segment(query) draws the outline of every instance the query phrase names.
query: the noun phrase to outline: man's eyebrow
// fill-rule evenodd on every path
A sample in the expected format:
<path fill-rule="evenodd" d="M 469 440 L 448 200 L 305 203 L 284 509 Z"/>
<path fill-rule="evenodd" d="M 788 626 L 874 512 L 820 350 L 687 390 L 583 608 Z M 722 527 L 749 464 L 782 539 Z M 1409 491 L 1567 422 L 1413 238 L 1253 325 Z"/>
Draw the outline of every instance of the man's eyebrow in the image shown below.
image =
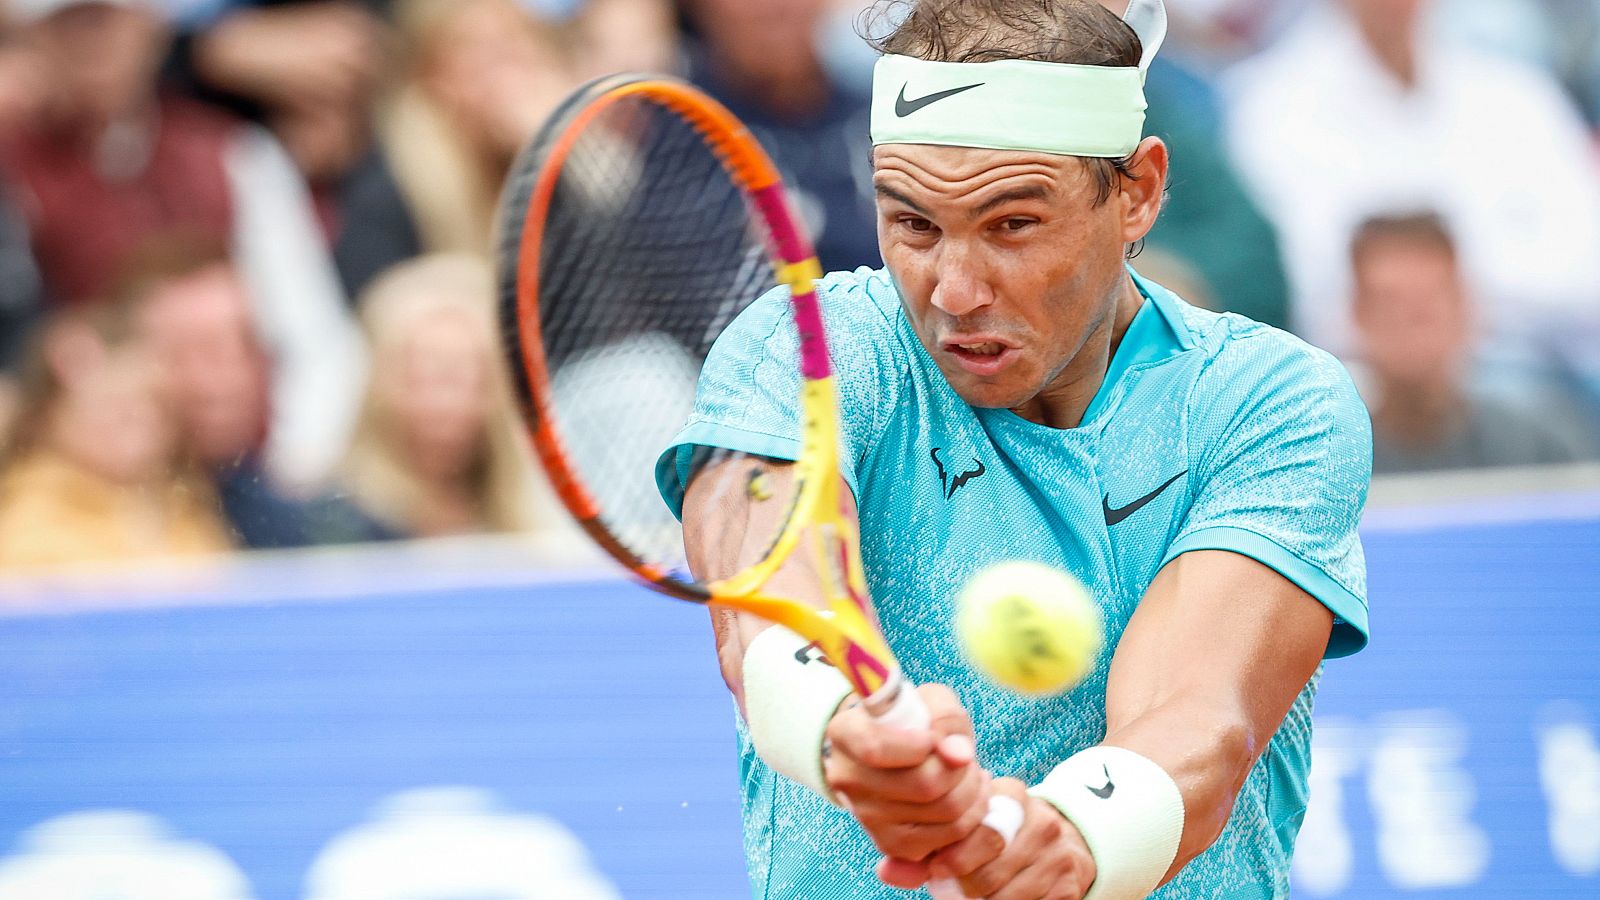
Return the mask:
<path fill-rule="evenodd" d="M 875 184 L 875 190 L 878 195 L 902 204 L 922 216 L 929 217 L 927 211 L 918 204 L 903 194 L 891 188 L 881 184 Z"/>
<path fill-rule="evenodd" d="M 1049 198 L 1051 192 L 1042 185 L 1031 185 L 1011 189 L 1003 192 L 991 198 L 972 211 L 970 218 L 980 218 L 995 209 L 1007 203 L 1022 200 L 1044 200 Z"/>

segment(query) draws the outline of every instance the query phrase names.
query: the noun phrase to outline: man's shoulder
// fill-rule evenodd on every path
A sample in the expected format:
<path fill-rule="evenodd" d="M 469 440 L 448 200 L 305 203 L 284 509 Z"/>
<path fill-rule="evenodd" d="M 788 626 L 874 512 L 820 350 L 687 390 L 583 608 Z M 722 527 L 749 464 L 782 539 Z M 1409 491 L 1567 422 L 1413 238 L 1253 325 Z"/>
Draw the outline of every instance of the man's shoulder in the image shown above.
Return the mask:
<path fill-rule="evenodd" d="M 825 317 L 830 320 L 880 324 L 892 328 L 897 324 L 902 312 L 898 291 L 887 270 L 863 267 L 853 270 L 831 272 L 817 283 L 817 295 Z"/>
<path fill-rule="evenodd" d="M 1342 402 L 1359 402 L 1352 379 L 1343 364 L 1331 354 L 1290 333 L 1234 313 L 1212 311 L 1184 304 L 1180 313 L 1188 330 L 1193 351 L 1199 355 L 1191 401 L 1198 406 L 1214 403 L 1241 405 L 1251 401 L 1264 402 L 1281 395 L 1322 395 Z"/>

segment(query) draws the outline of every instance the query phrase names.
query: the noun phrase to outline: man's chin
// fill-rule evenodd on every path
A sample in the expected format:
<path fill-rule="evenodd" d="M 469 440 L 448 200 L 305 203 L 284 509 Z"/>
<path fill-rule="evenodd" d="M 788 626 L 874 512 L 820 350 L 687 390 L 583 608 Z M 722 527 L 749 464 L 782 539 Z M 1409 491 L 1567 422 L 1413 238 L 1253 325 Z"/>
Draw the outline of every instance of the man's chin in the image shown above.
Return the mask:
<path fill-rule="evenodd" d="M 962 400 L 972 407 L 982 409 L 1015 409 L 1027 403 L 1038 392 L 1018 388 L 1014 385 L 984 382 L 968 376 L 954 379 L 948 379 L 951 386 Z"/>

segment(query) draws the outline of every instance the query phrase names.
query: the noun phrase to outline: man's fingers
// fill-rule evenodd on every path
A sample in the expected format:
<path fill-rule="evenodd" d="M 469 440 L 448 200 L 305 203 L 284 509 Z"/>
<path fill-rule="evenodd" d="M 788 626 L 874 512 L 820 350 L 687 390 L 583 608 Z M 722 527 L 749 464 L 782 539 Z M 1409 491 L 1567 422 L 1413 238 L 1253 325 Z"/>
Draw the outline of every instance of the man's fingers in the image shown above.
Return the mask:
<path fill-rule="evenodd" d="M 935 747 L 936 753 L 945 764 L 952 768 L 958 768 L 974 761 L 976 757 L 976 748 L 973 739 L 965 734 L 952 734 L 939 739 Z"/>
<path fill-rule="evenodd" d="M 1060 884 L 1059 873 L 1055 867 L 1045 864 L 1027 864 L 1002 887 L 985 896 L 985 900 L 1056 900 L 1062 898 L 1081 900 L 1081 893 L 1075 892 L 1071 886 Z"/>
<path fill-rule="evenodd" d="M 861 708 L 842 711 L 833 718 L 825 734 L 835 756 L 842 754 L 866 767 L 881 769 L 907 769 L 923 763 L 934 750 L 935 737 L 927 732 L 905 730 L 875 721 Z"/>
<path fill-rule="evenodd" d="M 961 821 L 971 822 L 974 826 L 981 821 L 987 810 L 988 786 L 991 778 L 986 771 L 974 766 L 961 772 L 959 780 L 943 794 L 931 800 L 916 800 L 904 801 L 877 795 L 871 800 L 858 803 L 854 811 L 864 824 L 894 823 L 911 824 L 949 824 Z M 940 778 L 949 777 L 955 773 L 940 773 Z"/>
<path fill-rule="evenodd" d="M 1005 839 L 991 828 L 979 827 L 960 840 L 937 852 L 930 860 L 930 869 L 933 877 L 962 879 L 997 858 L 1007 847 Z"/>
<path fill-rule="evenodd" d="M 935 876 L 947 865 L 955 875 L 955 864 L 966 866 L 999 844 L 1002 849 L 963 875 L 957 875 L 961 888 L 969 897 L 989 897 L 1007 884 L 1035 859 L 1059 834 L 1059 827 L 1052 828 L 1053 823 L 1038 814 L 1037 807 L 1029 802 L 1025 785 L 1015 779 L 1005 778 L 994 781 L 993 790 L 1011 797 L 1023 805 L 1024 821 L 1013 842 L 1007 846 L 989 829 L 980 827 L 973 835 L 985 841 L 970 847 L 959 860 L 947 860 L 942 853 L 931 862 Z"/>
<path fill-rule="evenodd" d="M 869 830 L 869 834 L 880 853 L 889 858 L 926 860 L 931 855 L 943 848 L 957 842 L 976 828 L 976 824 L 957 824 L 927 825 L 892 825 Z"/>
<path fill-rule="evenodd" d="M 974 736 L 974 730 L 968 714 L 952 690 L 941 684 L 934 683 L 919 686 L 916 690 L 928 709 L 930 724 L 929 728 L 936 736 L 964 735 L 970 738 Z"/>
<path fill-rule="evenodd" d="M 965 782 L 980 777 L 982 770 L 975 766 L 953 770 L 936 757 L 926 757 L 920 765 L 910 768 L 886 770 L 861 764 L 840 753 L 837 747 L 824 762 L 824 775 L 834 791 L 850 795 L 859 809 L 865 804 L 894 804 L 927 805 L 958 802 L 961 798 L 947 800 L 947 795 L 956 790 Z M 945 810 L 951 818 L 959 810 Z"/>
<path fill-rule="evenodd" d="M 890 857 L 886 857 L 880 861 L 877 867 L 877 874 L 880 880 L 887 885 L 905 890 L 914 890 L 929 881 L 928 868 L 925 863 Z"/>
<path fill-rule="evenodd" d="M 976 827 L 960 840 L 939 851 L 929 860 L 934 876 L 959 878 L 969 875 L 998 857 L 1007 847 L 1006 840 L 998 833 L 989 827 Z M 988 795 L 1003 795 L 1022 803 L 1026 801 L 1025 785 L 1015 779 L 993 779 L 977 809 L 979 825 L 989 809 Z"/>

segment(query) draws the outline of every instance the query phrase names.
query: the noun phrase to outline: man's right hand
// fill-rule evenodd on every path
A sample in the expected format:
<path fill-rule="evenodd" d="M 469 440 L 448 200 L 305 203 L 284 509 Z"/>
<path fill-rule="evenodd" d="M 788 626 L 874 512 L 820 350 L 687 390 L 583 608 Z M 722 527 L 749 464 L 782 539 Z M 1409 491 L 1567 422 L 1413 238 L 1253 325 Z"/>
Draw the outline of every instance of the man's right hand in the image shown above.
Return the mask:
<path fill-rule="evenodd" d="M 928 877 L 923 861 L 932 854 L 969 836 L 981 823 L 988 809 L 990 776 L 976 763 L 973 727 L 967 714 L 951 690 L 936 684 L 917 688 L 931 715 L 928 731 L 910 731 L 880 722 L 855 701 L 844 705 L 828 726 L 824 771 L 828 784 L 890 862 L 880 869 L 880 876 L 894 887 L 919 887 Z"/>

